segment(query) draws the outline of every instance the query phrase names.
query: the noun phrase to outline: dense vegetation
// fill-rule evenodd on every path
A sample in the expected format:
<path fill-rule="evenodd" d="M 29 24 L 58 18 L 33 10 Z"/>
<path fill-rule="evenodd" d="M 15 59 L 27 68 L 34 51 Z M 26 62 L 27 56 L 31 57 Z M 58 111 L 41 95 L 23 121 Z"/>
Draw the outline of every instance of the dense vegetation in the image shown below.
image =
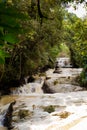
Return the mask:
<path fill-rule="evenodd" d="M 0 60 L 1 66 L 0 72 L 1 78 L 0 76 L 1 85 L 6 86 L 12 85 L 18 85 L 18 86 L 25 76 L 31 75 L 49 66 L 50 67 L 52 66 L 55 59 L 59 51 L 59 45 L 61 41 L 62 25 L 62 12 L 61 8 L 60 3 L 56 3 L 52 2 L 41 1 L 41 3 L 37 3 L 37 2 L 32 0 L 32 2 L 28 0 L 24 1 L 20 1 L 14 0 L 15 1 L 10 1 L 10 3 L 1 3 L 2 11 L 3 9 L 3 14 L 6 19 L 5 24 L 4 22 L 1 31 L 6 31 L 5 32 L 1 32 L 1 35 L 3 35 L 4 40 L 2 39 L 3 48 L 1 45 L 1 50 Z"/>
<path fill-rule="evenodd" d="M 86 65 L 87 57 L 87 50 L 86 52 L 87 44 L 87 39 L 86 35 L 87 31 L 87 20 L 86 18 L 82 19 L 81 19 L 77 17 L 73 14 L 72 15 L 70 14 L 66 14 L 66 19 L 64 21 L 64 25 L 63 23 L 64 27 L 64 33 L 65 33 L 64 35 L 65 41 L 69 48 L 71 53 L 71 59 L 74 67 L 84 67 L 85 63 Z"/>
<path fill-rule="evenodd" d="M 87 43 L 86 34 L 87 30 L 86 26 L 87 24 L 87 20 L 86 18 L 83 20 L 76 17 L 75 15 L 67 13 L 64 8 L 68 2 L 72 2 L 75 0 L 53 0 L 55 1 L 49 0 L 24 0 L 0 0 L 0 85 L 4 87 L 8 87 L 9 85 L 14 86 L 18 86 L 23 82 L 23 78 L 29 75 L 30 76 L 35 73 L 39 71 L 42 71 L 48 67 L 52 67 L 54 64 L 55 59 L 58 55 L 61 50 L 61 44 L 66 44 L 69 48 L 71 54 L 71 58 L 73 65 L 73 66 L 82 67 L 86 64 L 86 51 Z M 75 3 L 82 2 L 86 2 L 83 0 L 79 0 Z"/>

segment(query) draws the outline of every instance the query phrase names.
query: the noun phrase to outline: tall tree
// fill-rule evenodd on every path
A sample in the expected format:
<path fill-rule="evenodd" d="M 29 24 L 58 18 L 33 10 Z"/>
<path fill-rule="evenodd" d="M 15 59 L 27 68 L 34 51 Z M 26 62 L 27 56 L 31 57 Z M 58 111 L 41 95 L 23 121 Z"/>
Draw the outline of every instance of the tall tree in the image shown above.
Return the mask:
<path fill-rule="evenodd" d="M 87 56 L 86 58 L 87 52 L 86 54 L 87 43 L 87 39 L 86 35 L 87 31 L 86 25 L 87 23 L 87 19 L 83 19 L 83 20 L 79 18 L 72 14 L 66 13 L 63 25 L 64 25 L 64 40 L 70 49 L 71 55 L 71 59 L 75 68 L 76 66 L 80 67 L 83 67 L 86 61 L 87 61 Z"/>

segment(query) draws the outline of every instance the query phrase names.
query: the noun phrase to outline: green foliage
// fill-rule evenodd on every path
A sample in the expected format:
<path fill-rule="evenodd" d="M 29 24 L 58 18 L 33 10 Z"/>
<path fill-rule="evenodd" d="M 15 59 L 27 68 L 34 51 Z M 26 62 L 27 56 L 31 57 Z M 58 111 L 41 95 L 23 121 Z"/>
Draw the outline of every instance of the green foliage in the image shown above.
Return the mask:
<path fill-rule="evenodd" d="M 54 85 L 57 85 L 58 84 L 58 80 L 55 80 L 54 83 Z"/>
<path fill-rule="evenodd" d="M 51 56 L 54 61 L 56 58 L 57 58 L 60 51 L 60 50 L 59 46 L 56 45 L 52 47 L 49 49 L 50 58 Z"/>
<path fill-rule="evenodd" d="M 19 12 L 16 7 L 9 5 L 6 3 L 2 3 L 1 1 L 0 6 L 0 63 L 4 63 L 3 64 L 5 63 L 5 58 L 6 58 L 8 54 L 7 55 L 8 51 L 7 53 L 6 48 L 10 48 L 8 47 L 12 48 L 14 45 L 15 44 L 19 42 L 18 34 L 22 34 L 23 32 L 22 23 L 21 25 L 21 20 L 24 20 L 24 22 L 27 18 L 27 16 Z M 4 55 L 2 54 L 3 52 L 4 54 Z"/>
<path fill-rule="evenodd" d="M 61 43 L 60 46 L 60 51 L 58 55 L 58 57 L 69 57 L 70 56 L 70 52 L 69 49 L 65 43 Z"/>
<path fill-rule="evenodd" d="M 20 80 L 19 79 L 28 75 L 31 75 L 37 71 L 39 67 L 45 67 L 43 66 L 48 65 L 52 66 L 54 62 L 56 57 L 60 51 L 60 43 L 62 42 L 63 36 L 63 32 L 62 23 L 63 16 L 61 4 L 62 0 L 57 1 L 57 0 L 51 1 L 53 0 L 46 0 L 40 1 L 40 7 L 42 15 L 42 25 L 40 25 L 40 14 L 39 14 L 36 1 L 32 0 L 27 0 L 23 1 L 19 0 L 14 0 L 10 1 L 8 0 L 6 1 L 1 1 L 0 6 L 0 63 L 4 64 L 5 66 L 4 72 L 2 80 L 4 81 L 8 81 L 16 79 Z M 74 27 L 67 25 L 67 28 L 65 24 L 64 26 L 66 38 L 68 36 L 67 40 L 74 41 L 76 41 L 79 34 L 78 32 L 73 39 L 72 37 L 71 39 L 76 28 L 79 28 L 80 23 L 78 18 L 78 21 Z M 76 19 L 76 17 L 72 15 L 73 16 L 69 15 L 69 20 L 63 22 L 70 24 L 74 22 Z M 86 29 L 84 29 L 85 34 L 86 34 Z M 63 48 L 67 51 L 65 47 Z M 8 53 L 9 54 L 11 55 L 9 57 Z M 27 28 L 27 32 L 25 31 Z M 64 2 L 68 2 L 68 0 L 67 1 Z M 86 35 L 83 36 L 85 36 L 86 39 Z"/>
<path fill-rule="evenodd" d="M 15 81 L 20 80 L 29 75 L 31 75 L 38 72 L 38 68 L 42 68 L 47 65 L 47 66 L 51 66 L 55 64 L 54 63 L 55 59 L 59 52 L 59 47 L 62 40 L 62 9 L 60 5 L 60 3 L 56 2 L 56 0 L 52 2 L 41 1 L 40 6 L 41 4 L 41 10 L 46 18 L 44 17 L 41 26 L 39 16 L 38 14 L 36 1 L 32 1 L 32 2 L 25 0 L 27 1 L 15 1 L 15 0 L 9 6 L 8 5 L 2 7 L 7 9 L 7 14 L 5 10 L 4 17 L 6 21 L 7 22 L 3 21 L 3 26 L 0 27 L 0 32 L 3 39 L 3 41 L 1 37 L 2 44 L 0 49 L 10 54 L 10 57 L 4 57 L 4 71 L 3 75 L 1 79 L 1 84 L 5 83 L 9 83 Z M 29 19 L 26 19 L 27 15 L 29 15 Z M 24 32 L 24 28 L 25 30 L 27 27 L 27 32 Z M 44 2 L 44 7 L 43 5 Z"/>
<path fill-rule="evenodd" d="M 16 36 L 10 33 L 3 36 L 5 37 L 3 38 L 4 40 L 5 41 L 10 44 L 13 44 L 18 43 L 18 40 Z"/>
<path fill-rule="evenodd" d="M 76 64 L 80 66 L 84 66 L 85 63 L 86 65 L 87 57 L 86 58 L 87 53 L 86 49 L 87 47 L 87 37 L 86 39 L 87 29 L 86 27 L 87 23 L 87 19 L 83 20 L 83 21 L 75 16 L 76 15 L 66 13 L 64 17 L 64 21 L 62 21 L 63 19 L 63 13 L 66 11 L 62 9 L 61 5 L 65 5 L 69 2 L 73 2 L 75 0 L 40 0 L 40 10 L 38 10 L 37 1 L 33 0 L 1 0 L 0 3 L 0 82 L 1 80 L 0 85 L 7 84 L 14 81 L 19 81 L 25 77 L 26 76 L 31 75 L 37 72 L 38 72 L 38 68 L 42 68 L 47 65 L 52 67 L 53 64 L 61 49 L 63 53 L 68 52 L 67 48 L 66 48 L 65 44 L 69 47 L 71 54 L 71 58 Z M 82 2 L 85 0 L 78 0 L 76 2 Z M 61 48 L 61 43 L 64 43 L 62 47 Z M 53 109 L 52 106 L 51 109 Z"/>
<path fill-rule="evenodd" d="M 82 73 L 80 74 L 80 78 L 79 82 L 82 87 L 86 87 L 87 89 L 87 65 L 85 65 L 85 67 L 83 69 Z"/>
<path fill-rule="evenodd" d="M 75 15 L 66 13 L 66 19 L 63 21 L 65 21 L 64 26 L 64 41 L 68 46 L 70 50 L 71 56 L 71 60 L 73 64 L 74 67 L 78 66 L 79 67 L 83 67 L 87 62 L 86 62 L 87 60 L 87 56 L 86 58 L 87 53 L 86 48 L 87 50 L 87 36 L 86 38 L 87 30 L 86 26 L 87 24 L 87 19 L 83 19 L 83 20 L 79 18 L 78 19 Z"/>
<path fill-rule="evenodd" d="M 86 87 L 87 87 L 87 35 L 86 37 L 87 33 L 87 18 L 82 19 L 78 18 L 74 15 L 72 14 L 68 14 L 66 11 L 65 17 L 66 15 L 66 19 L 64 19 L 64 24 L 63 22 L 64 28 L 64 42 L 66 43 L 70 50 L 71 62 L 72 60 L 73 67 L 80 67 L 84 68 L 80 76 L 79 82 L 81 86 Z"/>
<path fill-rule="evenodd" d="M 44 111 L 49 112 L 47 113 L 51 113 L 55 111 L 55 107 L 51 105 L 49 106 L 43 107 Z"/>
<path fill-rule="evenodd" d="M 9 55 L 9 54 L 5 52 L 2 50 L 0 50 L 0 64 L 6 63 L 5 62 L 5 58 L 10 56 Z"/>

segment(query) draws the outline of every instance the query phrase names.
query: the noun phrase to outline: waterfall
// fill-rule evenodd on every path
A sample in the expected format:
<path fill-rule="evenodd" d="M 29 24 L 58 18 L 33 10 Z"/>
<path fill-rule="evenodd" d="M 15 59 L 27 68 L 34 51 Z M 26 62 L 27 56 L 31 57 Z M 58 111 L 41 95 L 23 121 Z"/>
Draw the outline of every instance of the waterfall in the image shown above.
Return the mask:
<path fill-rule="evenodd" d="M 66 57 L 62 58 L 57 58 L 56 61 L 57 62 L 59 67 L 64 68 L 62 67 L 67 68 L 71 68 L 72 66 L 70 60 L 70 58 Z"/>
<path fill-rule="evenodd" d="M 17 94 L 22 95 L 28 95 L 30 93 L 43 93 L 42 87 L 44 82 L 44 78 L 41 78 L 32 83 L 26 83 L 25 85 L 21 86 L 18 88 L 13 88 L 15 89 L 11 91 L 12 94 L 17 95 Z"/>
<path fill-rule="evenodd" d="M 75 69 L 71 68 L 72 67 L 70 61 L 71 60 L 67 57 L 63 57 L 65 58 L 57 58 L 56 60 L 54 73 L 53 74 L 53 69 L 51 69 L 51 75 L 50 72 L 50 68 L 46 73 L 46 77 L 37 77 L 39 78 L 34 81 L 35 82 L 27 83 L 29 76 L 25 78 L 25 80 L 26 84 L 17 88 L 13 88 L 15 89 L 11 90 L 11 94 L 16 95 L 24 95 L 33 94 L 37 93 L 40 94 L 44 92 L 45 92 L 43 88 L 45 88 L 42 86 L 44 86 L 45 80 L 47 77 L 47 82 L 49 78 L 53 79 L 56 76 L 59 83 L 60 81 L 63 82 L 58 85 L 60 85 L 60 87 L 57 91 L 61 92 L 59 90 L 59 89 L 63 89 L 63 87 L 61 87 L 61 86 L 65 86 L 64 91 L 67 89 L 67 90 L 70 90 L 72 88 L 72 85 L 70 85 L 70 84 L 74 78 L 80 74 L 82 70 L 81 68 L 77 69 L 73 68 Z M 45 87 L 49 92 L 49 88 L 46 87 L 48 86 Z M 71 86 L 69 89 L 66 87 L 69 86 Z M 56 81 L 52 81 L 55 83 L 56 83 Z M 78 89 L 76 86 L 75 88 L 78 90 Z M 68 83 L 69 85 L 66 84 Z M 73 90 L 75 90 L 74 88 Z M 54 74 L 55 73 L 57 74 Z M 53 88 L 53 85 L 52 86 Z"/>

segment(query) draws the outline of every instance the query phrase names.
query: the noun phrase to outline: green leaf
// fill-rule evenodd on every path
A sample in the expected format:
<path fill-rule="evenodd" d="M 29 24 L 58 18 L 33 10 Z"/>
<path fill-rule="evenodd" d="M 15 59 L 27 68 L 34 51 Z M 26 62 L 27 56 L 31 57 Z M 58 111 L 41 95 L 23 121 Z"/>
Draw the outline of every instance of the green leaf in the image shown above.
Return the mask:
<path fill-rule="evenodd" d="M 9 57 L 10 55 L 4 51 L 2 50 L 0 50 L 0 57 Z"/>
<path fill-rule="evenodd" d="M 10 57 L 10 55 L 4 51 L 2 50 L 0 50 L 0 64 L 5 64 L 5 59 L 6 57 Z"/>
<path fill-rule="evenodd" d="M 8 41 L 6 42 L 13 44 L 18 43 L 18 41 L 19 41 L 17 37 L 10 33 L 8 35 L 7 33 L 4 37 L 4 41 Z"/>
<path fill-rule="evenodd" d="M 5 56 L 4 51 L 0 50 L 0 64 L 4 64 L 5 62 Z"/>
<path fill-rule="evenodd" d="M 1 49 L 4 45 L 5 44 L 0 41 L 0 47 Z"/>
<path fill-rule="evenodd" d="M 0 26 L 0 33 L 3 34 L 3 27 Z"/>
<path fill-rule="evenodd" d="M 5 64 L 5 57 L 1 57 L 0 55 L 0 64 Z"/>
<path fill-rule="evenodd" d="M 14 6 L 9 6 L 7 7 L 5 3 L 0 3 L 0 14 L 2 14 L 10 16 L 17 19 L 25 20 L 29 19 L 28 15 L 24 14 L 25 13 L 20 13 L 18 9 Z"/>

